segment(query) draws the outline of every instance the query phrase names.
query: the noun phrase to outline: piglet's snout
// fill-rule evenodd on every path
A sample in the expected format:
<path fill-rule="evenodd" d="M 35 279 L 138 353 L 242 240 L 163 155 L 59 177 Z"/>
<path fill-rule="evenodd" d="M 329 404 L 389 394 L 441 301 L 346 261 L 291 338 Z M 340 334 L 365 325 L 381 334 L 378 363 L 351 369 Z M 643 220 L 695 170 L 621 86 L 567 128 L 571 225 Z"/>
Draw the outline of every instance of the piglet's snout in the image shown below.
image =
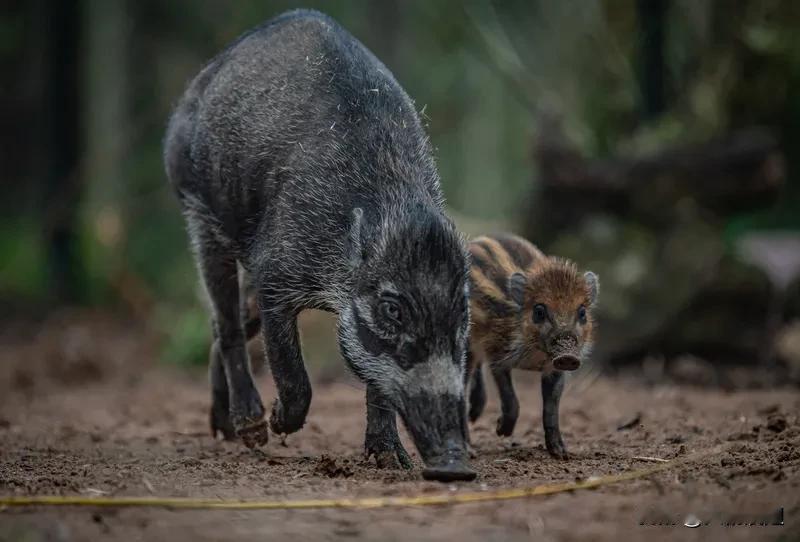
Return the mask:
<path fill-rule="evenodd" d="M 565 371 L 572 371 L 578 369 L 581 363 L 577 338 L 573 335 L 569 334 L 564 334 L 556 337 L 553 341 L 551 347 L 551 356 L 554 369 Z"/>

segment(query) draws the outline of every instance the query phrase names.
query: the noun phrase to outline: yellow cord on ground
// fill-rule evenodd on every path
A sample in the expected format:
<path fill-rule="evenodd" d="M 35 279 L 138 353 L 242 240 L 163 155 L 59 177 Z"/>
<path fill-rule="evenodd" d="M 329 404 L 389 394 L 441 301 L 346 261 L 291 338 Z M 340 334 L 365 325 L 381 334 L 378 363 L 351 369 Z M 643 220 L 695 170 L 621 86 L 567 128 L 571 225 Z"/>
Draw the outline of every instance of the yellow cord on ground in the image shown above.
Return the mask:
<path fill-rule="evenodd" d="M 707 456 L 720 453 L 722 446 L 651 467 L 614 475 L 589 478 L 578 482 L 541 485 L 523 488 L 488 491 L 400 497 L 342 498 L 295 500 L 245 501 L 214 499 L 144 497 L 21 496 L 0 497 L 0 510 L 4 507 L 60 506 L 111 507 L 157 507 L 173 509 L 207 509 L 252 510 L 343 508 L 350 509 L 460 504 L 517 499 L 593 488 L 646 477 Z"/>

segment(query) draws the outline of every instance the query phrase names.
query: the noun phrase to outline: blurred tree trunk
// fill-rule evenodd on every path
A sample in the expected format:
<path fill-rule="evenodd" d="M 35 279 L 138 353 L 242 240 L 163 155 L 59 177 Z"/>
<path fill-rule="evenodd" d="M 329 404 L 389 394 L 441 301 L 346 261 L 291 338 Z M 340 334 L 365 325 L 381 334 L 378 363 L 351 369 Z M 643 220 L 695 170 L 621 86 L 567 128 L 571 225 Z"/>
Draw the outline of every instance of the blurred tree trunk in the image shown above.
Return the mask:
<path fill-rule="evenodd" d="M 671 356 L 690 351 L 713 359 L 754 360 L 767 342 L 766 318 L 770 294 L 769 281 L 762 271 L 726 254 L 723 233 L 728 220 L 744 209 L 767 208 L 777 200 L 786 181 L 784 154 L 773 132 L 761 129 L 742 130 L 704 143 L 687 144 L 647 155 L 594 159 L 586 158 L 567 141 L 557 120 L 539 121 L 547 129 L 540 129 L 536 147 L 539 182 L 537 197 L 531 199 L 525 233 L 548 252 L 576 260 L 599 274 L 603 287 L 599 310 L 602 333 L 595 349 L 595 359 L 614 362 L 640 360 L 648 351 Z"/>
<path fill-rule="evenodd" d="M 665 87 L 665 58 L 664 54 L 666 19 L 668 0 L 638 0 L 637 9 L 640 31 L 639 59 L 640 87 L 643 114 L 646 119 L 651 119 L 662 114 L 666 108 Z"/>
<path fill-rule="evenodd" d="M 129 211 L 126 207 L 129 193 L 126 163 L 130 146 L 130 90 L 131 86 L 130 75 L 129 43 L 131 24 L 128 0 L 86 0 L 87 39 L 86 102 L 87 137 L 86 170 L 90 185 L 87 213 L 91 221 L 93 235 L 106 252 L 102 265 L 114 294 L 136 313 L 140 312 L 138 305 L 139 293 L 129 293 L 137 288 L 128 270 L 126 247 Z"/>
<path fill-rule="evenodd" d="M 81 147 L 80 89 L 81 5 L 79 1 L 49 0 L 38 4 L 44 25 L 44 74 L 43 113 L 45 119 L 43 136 L 46 161 L 44 180 L 44 235 L 46 242 L 51 291 L 54 301 L 73 302 L 81 298 L 80 280 L 83 275 L 77 248 L 77 213 L 81 190 L 79 175 Z"/>
<path fill-rule="evenodd" d="M 100 212 L 112 212 L 119 216 L 125 186 L 123 165 L 127 147 L 128 67 L 126 50 L 127 46 L 127 19 L 126 0 L 87 0 L 86 18 L 87 22 L 86 42 L 87 68 L 85 74 L 87 86 L 85 111 L 87 130 L 86 138 L 87 144 L 86 161 L 87 176 L 91 181 L 90 194 L 92 203 L 98 206 Z M 102 232 L 95 232 L 100 234 L 101 243 L 115 242 L 120 238 L 114 234 L 105 239 Z"/>

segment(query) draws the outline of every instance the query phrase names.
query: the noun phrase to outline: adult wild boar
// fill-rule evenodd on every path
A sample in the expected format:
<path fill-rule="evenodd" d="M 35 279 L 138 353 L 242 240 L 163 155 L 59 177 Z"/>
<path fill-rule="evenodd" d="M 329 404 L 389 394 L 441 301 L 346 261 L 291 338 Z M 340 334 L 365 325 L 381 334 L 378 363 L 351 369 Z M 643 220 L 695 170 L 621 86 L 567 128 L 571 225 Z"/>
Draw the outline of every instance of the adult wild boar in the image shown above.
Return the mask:
<path fill-rule="evenodd" d="M 427 466 L 422 475 L 437 480 L 474 479 L 466 460 L 464 365 L 468 327 L 468 264 L 464 243 L 443 210 L 443 198 L 431 148 L 413 104 L 387 68 L 357 40 L 326 15 L 310 11 L 293 11 L 275 18 L 243 35 L 208 63 L 190 83 L 169 121 L 164 152 L 167 174 L 180 199 L 198 266 L 212 305 L 214 343 L 211 356 L 212 430 L 230 438 L 238 435 L 249 447 L 267 442 L 263 405 L 251 374 L 245 346 L 247 331 L 259 328 L 243 321 L 240 276 L 247 274 L 254 290 L 269 365 L 278 391 L 269 422 L 274 433 L 291 433 L 303 427 L 312 394 L 298 339 L 297 316 L 302 309 L 315 308 L 337 313 L 340 350 L 347 364 L 366 385 L 367 407 L 366 454 L 375 455 L 379 466 L 412 465 L 399 439 L 395 421 L 398 412 Z"/>

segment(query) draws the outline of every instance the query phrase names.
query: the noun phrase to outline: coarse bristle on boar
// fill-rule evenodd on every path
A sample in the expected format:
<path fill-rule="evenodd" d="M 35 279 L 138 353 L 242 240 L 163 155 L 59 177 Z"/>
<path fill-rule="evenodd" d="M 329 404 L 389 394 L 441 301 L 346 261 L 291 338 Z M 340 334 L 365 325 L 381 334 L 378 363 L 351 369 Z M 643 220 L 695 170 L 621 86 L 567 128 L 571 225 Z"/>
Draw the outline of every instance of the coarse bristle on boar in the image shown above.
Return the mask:
<path fill-rule="evenodd" d="M 297 322 L 298 313 L 310 307 L 336 313 L 339 349 L 348 368 L 366 385 L 366 430 L 363 450 L 382 468 L 414 467 L 397 431 L 398 414 L 425 464 L 422 477 L 441 481 L 472 480 L 478 474 L 468 466 L 464 377 L 469 324 L 468 255 L 463 239 L 446 213 L 432 148 L 414 103 L 384 64 L 333 19 L 316 11 L 296 10 L 278 16 L 242 35 L 206 64 L 187 87 L 170 118 L 164 143 L 165 170 L 179 201 L 212 314 L 210 431 L 253 447 L 267 444 L 269 432 L 288 435 L 303 428 L 312 401 L 312 388 L 303 357 Z M 245 340 L 260 331 L 277 393 L 269 419 L 251 373 Z"/>
<path fill-rule="evenodd" d="M 467 373 L 470 389 L 469 418 L 473 421 L 480 415 L 485 405 L 486 397 L 480 366 L 487 362 L 498 388 L 502 413 L 497 423 L 497 434 L 504 437 L 512 434 L 518 415 L 518 403 L 511 379 L 511 368 L 542 371 L 543 417 L 546 443 L 549 453 L 563 459 L 567 455 L 559 429 L 558 406 L 564 385 L 565 371 L 574 371 L 589 356 L 593 342 L 594 327 L 593 310 L 596 305 L 599 285 L 598 277 L 590 271 L 581 274 L 573 261 L 546 255 L 525 239 L 509 234 L 477 237 L 469 245 L 471 260 L 471 334 Z"/>

